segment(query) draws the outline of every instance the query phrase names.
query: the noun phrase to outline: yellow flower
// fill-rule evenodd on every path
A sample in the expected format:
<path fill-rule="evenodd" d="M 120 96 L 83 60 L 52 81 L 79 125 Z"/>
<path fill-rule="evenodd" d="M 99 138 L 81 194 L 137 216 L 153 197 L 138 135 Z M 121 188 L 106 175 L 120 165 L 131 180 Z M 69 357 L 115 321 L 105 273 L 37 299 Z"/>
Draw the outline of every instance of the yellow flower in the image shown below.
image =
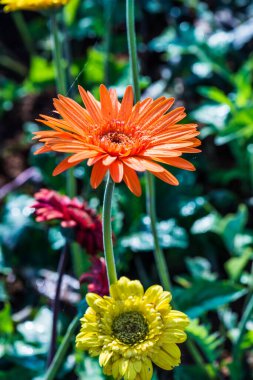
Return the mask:
<path fill-rule="evenodd" d="M 32 10 L 30 11 L 47 9 L 53 7 L 57 7 L 62 6 L 68 3 L 69 0 L 0 0 L 0 4 L 4 5 L 4 11 L 7 12 L 15 11 L 20 10 Z"/>
<path fill-rule="evenodd" d="M 171 293 L 163 290 L 161 286 L 156 285 L 152 286 L 144 293 L 143 287 L 139 281 L 130 281 L 127 277 L 122 277 L 110 287 L 110 297 L 106 296 L 102 297 L 93 293 L 87 294 L 86 299 L 89 307 L 81 320 L 82 325 L 80 333 L 76 336 L 76 345 L 78 349 L 87 350 L 91 356 L 99 356 L 99 362 L 106 375 L 112 375 L 114 379 L 137 380 L 148 380 L 152 379 L 153 367 L 152 362 L 166 370 L 170 370 L 180 364 L 181 353 L 177 344 L 186 341 L 186 335 L 184 331 L 189 322 L 188 317 L 180 311 L 172 310 L 170 305 Z"/>

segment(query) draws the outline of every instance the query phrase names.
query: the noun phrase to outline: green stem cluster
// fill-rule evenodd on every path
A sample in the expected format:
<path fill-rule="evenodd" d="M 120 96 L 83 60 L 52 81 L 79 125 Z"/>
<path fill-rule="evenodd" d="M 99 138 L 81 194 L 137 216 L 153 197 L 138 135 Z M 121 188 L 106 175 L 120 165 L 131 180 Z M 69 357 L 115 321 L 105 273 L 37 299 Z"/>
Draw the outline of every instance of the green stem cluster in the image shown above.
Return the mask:
<path fill-rule="evenodd" d="M 171 290 L 171 283 L 168 269 L 164 254 L 159 244 L 156 215 L 155 198 L 155 188 L 154 179 L 151 173 L 146 173 L 146 194 L 147 210 L 149 215 L 154 242 L 154 255 L 160 280 L 165 290 Z M 136 43 L 135 23 L 134 6 L 134 0 L 126 0 L 127 33 L 128 37 L 128 42 L 130 62 L 133 85 L 135 97 L 135 101 L 140 101 L 140 91 L 138 69 L 138 63 Z M 187 341 L 187 346 L 195 362 L 203 367 L 205 364 L 202 357 L 192 341 Z M 175 302 L 173 304 L 175 307 Z"/>

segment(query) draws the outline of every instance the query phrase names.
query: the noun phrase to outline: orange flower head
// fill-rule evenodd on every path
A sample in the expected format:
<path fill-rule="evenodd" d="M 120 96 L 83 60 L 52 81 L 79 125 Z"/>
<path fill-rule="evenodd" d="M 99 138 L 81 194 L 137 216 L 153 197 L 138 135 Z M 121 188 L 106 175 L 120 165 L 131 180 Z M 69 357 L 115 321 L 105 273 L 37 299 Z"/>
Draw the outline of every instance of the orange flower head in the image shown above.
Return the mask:
<path fill-rule="evenodd" d="M 131 86 L 127 87 L 121 103 L 118 100 L 115 88 L 109 90 L 102 84 L 100 90 L 100 102 L 95 99 L 91 93 L 87 92 L 79 85 L 79 91 L 86 108 L 82 107 L 72 99 L 59 95 L 58 99 L 54 99 L 54 106 L 61 119 L 43 115 L 39 121 L 53 130 L 35 132 L 35 138 L 45 144 L 34 153 L 37 154 L 52 151 L 70 153 L 54 170 L 53 175 L 57 175 L 87 159 L 88 166 L 93 166 L 90 180 L 92 188 L 97 188 L 108 171 L 113 181 L 119 183 L 123 180 L 129 189 L 137 196 L 141 196 L 141 186 L 136 172 L 143 172 L 147 170 L 162 180 L 172 185 L 178 185 L 178 180 L 160 164 L 166 164 L 187 170 L 195 170 L 194 166 L 186 160 L 180 157 L 184 153 L 197 153 L 201 151 L 195 147 L 200 146 L 200 141 L 196 137 L 199 133 L 196 124 L 178 124 L 186 115 L 182 106 L 167 112 L 174 103 L 174 98 L 161 97 L 155 100 L 149 98 L 139 101 L 134 105 L 133 91 Z"/>

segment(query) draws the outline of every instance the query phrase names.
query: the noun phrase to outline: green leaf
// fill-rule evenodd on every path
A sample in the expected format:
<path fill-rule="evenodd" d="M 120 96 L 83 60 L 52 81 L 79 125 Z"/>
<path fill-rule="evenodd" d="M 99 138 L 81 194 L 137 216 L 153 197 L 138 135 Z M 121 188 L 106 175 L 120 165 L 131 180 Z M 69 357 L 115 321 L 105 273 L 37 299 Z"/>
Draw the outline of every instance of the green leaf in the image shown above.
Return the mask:
<path fill-rule="evenodd" d="M 203 87 L 205 86 L 199 88 L 200 95 L 201 94 L 209 99 L 221 104 L 227 104 L 232 110 L 234 107 L 234 106 L 230 99 L 228 97 L 221 89 L 214 87 Z"/>
<path fill-rule="evenodd" d="M 29 80 L 34 83 L 37 84 L 45 83 L 46 82 L 50 82 L 54 81 L 55 75 L 55 71 L 53 66 L 51 62 L 49 62 L 45 59 L 40 56 L 33 56 L 32 59 L 29 76 Z"/>
<path fill-rule="evenodd" d="M 217 225 L 220 223 L 221 219 L 220 215 L 216 212 L 214 211 L 208 215 L 197 220 L 193 223 L 191 230 L 192 234 L 203 234 L 210 231 L 216 232 L 217 228 Z"/>
<path fill-rule="evenodd" d="M 65 5 L 64 10 L 64 17 L 67 25 L 70 26 L 73 24 L 76 18 L 78 9 L 79 8 L 80 0 L 71 0 Z"/>
<path fill-rule="evenodd" d="M 12 320 L 11 315 L 11 308 L 9 302 L 5 303 L 4 307 L 1 311 L 0 309 L 0 334 L 5 334 L 9 335 L 12 334 L 14 329 Z"/>
<path fill-rule="evenodd" d="M 241 257 L 233 257 L 230 259 L 225 263 L 225 268 L 230 278 L 235 281 L 238 280 L 244 268 L 247 264 L 250 259 L 253 258 L 253 252 L 252 248 L 247 248 L 249 249 L 245 249 Z"/>
<path fill-rule="evenodd" d="M 78 377 L 79 380 L 85 380 L 89 378 L 93 380 L 104 380 L 106 377 L 103 375 L 101 367 L 100 367 L 97 359 L 92 358 L 88 356 L 85 356 L 85 360 L 82 361 L 78 367 L 77 370 L 79 376 Z"/>
<path fill-rule="evenodd" d="M 174 219 L 168 219 L 170 220 L 163 221 L 157 224 L 157 228 L 159 240 L 160 244 L 162 248 L 168 248 L 173 247 L 180 248 L 184 249 L 188 247 L 188 237 L 185 230 L 181 227 L 179 227 Z M 148 217 L 143 219 L 145 225 L 146 231 L 142 231 L 131 234 L 128 236 L 121 239 L 121 245 L 125 248 L 130 248 L 133 252 L 142 251 L 152 251 L 154 247 L 153 238 L 152 232 L 148 231 L 150 227 L 150 222 Z"/>
<path fill-rule="evenodd" d="M 210 281 L 202 279 L 198 281 L 193 282 L 191 287 L 184 289 L 180 288 L 174 289 L 174 297 L 179 308 L 192 318 L 196 318 L 202 315 L 207 311 L 216 309 L 223 305 L 227 304 L 234 301 L 243 296 L 247 293 L 247 290 L 240 286 L 235 284 L 228 281 Z"/>
<path fill-rule="evenodd" d="M 205 258 L 201 257 L 196 257 L 194 258 L 186 258 L 186 264 L 188 268 L 189 271 L 194 279 L 199 280 L 197 279 L 202 279 L 215 280 L 217 274 L 211 273 L 211 265 L 209 261 Z"/>
<path fill-rule="evenodd" d="M 243 231 L 248 219 L 248 213 L 247 208 L 244 204 L 240 204 L 242 205 L 239 205 L 238 212 L 235 214 L 229 214 L 224 218 L 222 220 L 220 224 L 220 232 L 223 239 L 229 251 L 233 252 L 235 250 L 235 246 L 234 241 L 237 234 Z"/>
<path fill-rule="evenodd" d="M 189 336 L 197 343 L 208 360 L 209 362 L 213 362 L 214 361 L 219 357 L 220 353 L 220 347 L 224 339 L 220 337 L 218 333 L 210 333 L 210 329 L 206 326 L 202 325 L 199 324 L 199 320 L 195 319 L 196 320 L 191 320 L 190 325 L 188 326 L 186 331 Z"/>

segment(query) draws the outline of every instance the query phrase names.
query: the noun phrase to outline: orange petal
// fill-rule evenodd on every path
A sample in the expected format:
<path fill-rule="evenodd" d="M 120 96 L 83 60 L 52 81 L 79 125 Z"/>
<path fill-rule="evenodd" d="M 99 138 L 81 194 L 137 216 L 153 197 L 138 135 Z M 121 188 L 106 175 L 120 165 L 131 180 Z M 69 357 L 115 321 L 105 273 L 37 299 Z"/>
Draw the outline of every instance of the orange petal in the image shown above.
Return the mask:
<path fill-rule="evenodd" d="M 153 108 L 148 112 L 145 115 L 145 117 L 139 119 L 140 124 L 141 123 L 145 123 L 145 125 L 143 127 L 144 129 L 148 127 L 157 121 L 163 115 L 164 115 L 167 110 L 171 107 L 174 102 L 174 98 L 168 98 L 170 99 L 166 99 L 155 107 L 156 108 L 151 107 Z"/>
<path fill-rule="evenodd" d="M 144 166 L 146 170 L 151 171 L 157 172 L 161 172 L 165 169 L 163 167 L 155 162 L 153 162 L 153 161 L 141 158 L 138 157 L 138 159 L 143 166 Z"/>
<path fill-rule="evenodd" d="M 90 180 L 91 186 L 95 189 L 99 186 L 103 179 L 108 169 L 107 167 L 102 164 L 101 160 L 94 164 L 92 171 Z"/>
<path fill-rule="evenodd" d="M 152 148 L 148 149 L 142 153 L 142 156 L 147 157 L 153 158 L 154 157 L 163 157 L 161 156 L 168 157 L 177 157 L 182 155 L 182 149 L 179 150 L 181 151 L 173 150 L 171 147 L 171 150 L 167 149 L 160 149 L 162 148 L 157 149 L 157 147 Z"/>
<path fill-rule="evenodd" d="M 78 117 L 80 122 L 88 126 L 91 124 L 94 124 L 94 122 L 90 115 L 89 114 L 86 109 L 79 105 L 77 102 L 70 98 L 60 95 L 58 96 L 60 100 L 68 109 L 73 111 L 77 118 Z"/>
<path fill-rule="evenodd" d="M 59 174 L 76 165 L 82 161 L 81 159 L 79 162 L 70 163 L 68 162 L 69 158 L 70 157 L 66 157 L 54 170 L 53 172 L 53 176 L 55 176 Z"/>
<path fill-rule="evenodd" d="M 138 120 L 135 121 L 139 123 L 139 122 L 144 123 L 149 117 L 152 113 L 152 111 L 157 109 L 166 99 L 165 97 L 161 97 L 157 99 L 156 100 L 151 102 L 147 102 L 143 109 L 141 109 L 140 116 Z"/>
<path fill-rule="evenodd" d="M 184 148 L 180 151 L 182 151 L 182 153 L 194 153 L 192 154 L 196 153 L 200 153 L 201 151 L 200 149 L 192 148 Z"/>
<path fill-rule="evenodd" d="M 68 141 L 67 141 L 63 143 L 53 143 L 52 147 L 52 151 L 53 150 L 57 152 L 69 153 L 82 152 L 84 149 L 85 151 L 85 144 L 79 144 L 74 142 L 68 143 Z"/>
<path fill-rule="evenodd" d="M 146 170 L 144 165 L 143 165 L 138 157 L 125 157 L 121 159 L 123 160 L 124 164 L 128 166 L 134 170 L 140 171 L 144 171 Z"/>
<path fill-rule="evenodd" d="M 118 100 L 116 89 L 110 89 L 109 92 L 111 100 L 112 106 L 113 117 L 115 120 L 118 116 L 118 112 L 120 107 L 120 104 Z"/>
<path fill-rule="evenodd" d="M 132 111 L 134 98 L 132 86 L 128 86 L 123 97 L 120 109 L 118 116 L 118 120 L 122 120 L 127 121 L 129 118 Z"/>
<path fill-rule="evenodd" d="M 87 110 L 91 116 L 93 120 L 97 123 L 99 123 L 100 122 L 102 118 L 101 111 L 97 103 L 97 102 L 91 94 L 89 94 L 80 86 L 78 86 L 79 91 L 82 99 L 85 105 Z"/>
<path fill-rule="evenodd" d="M 103 164 L 106 166 L 108 166 L 112 164 L 117 158 L 116 156 L 111 156 L 107 155 L 103 160 Z"/>
<path fill-rule="evenodd" d="M 142 192 L 141 187 L 138 176 L 134 170 L 125 165 L 124 166 L 124 174 L 123 179 L 130 191 L 134 193 L 136 196 L 140 196 Z"/>
<path fill-rule="evenodd" d="M 106 87 L 102 84 L 101 86 L 100 84 L 100 94 L 101 110 L 102 114 L 105 119 L 112 119 L 113 114 L 111 98 L 109 92 Z"/>
<path fill-rule="evenodd" d="M 172 185 L 177 186 L 179 183 L 176 177 L 174 176 L 168 171 L 164 169 L 164 171 L 162 172 L 154 172 L 150 171 L 151 173 L 163 181 L 167 183 Z"/>
<path fill-rule="evenodd" d="M 90 158 L 88 159 L 87 164 L 88 166 L 92 166 L 93 165 L 97 162 L 105 157 L 106 155 L 99 153 L 96 157 Z"/>
<path fill-rule="evenodd" d="M 51 151 L 52 151 L 51 147 L 49 147 L 45 145 L 46 146 L 43 146 L 38 149 L 34 152 L 34 155 L 36 155 Z"/>
<path fill-rule="evenodd" d="M 152 158 L 156 161 L 158 161 L 172 166 L 180 168 L 185 170 L 194 171 L 196 170 L 193 164 L 186 160 L 180 157 L 175 158 L 165 157 L 155 157 L 157 158 Z"/>
<path fill-rule="evenodd" d="M 109 166 L 111 176 L 114 182 L 119 183 L 122 181 L 124 172 L 123 163 L 120 161 L 118 160 L 114 162 Z"/>
<path fill-rule="evenodd" d="M 93 150 L 88 150 L 86 151 L 82 150 L 84 151 L 75 154 L 70 157 L 68 161 L 70 163 L 85 160 L 89 158 L 96 157 L 99 153 L 97 151 Z"/>
<path fill-rule="evenodd" d="M 77 114 L 67 105 L 63 102 L 58 99 L 54 99 L 54 105 L 55 107 L 59 113 L 64 119 L 70 127 L 70 130 L 72 130 L 78 134 L 84 136 L 84 131 L 87 125 L 83 120 L 79 118 Z"/>

